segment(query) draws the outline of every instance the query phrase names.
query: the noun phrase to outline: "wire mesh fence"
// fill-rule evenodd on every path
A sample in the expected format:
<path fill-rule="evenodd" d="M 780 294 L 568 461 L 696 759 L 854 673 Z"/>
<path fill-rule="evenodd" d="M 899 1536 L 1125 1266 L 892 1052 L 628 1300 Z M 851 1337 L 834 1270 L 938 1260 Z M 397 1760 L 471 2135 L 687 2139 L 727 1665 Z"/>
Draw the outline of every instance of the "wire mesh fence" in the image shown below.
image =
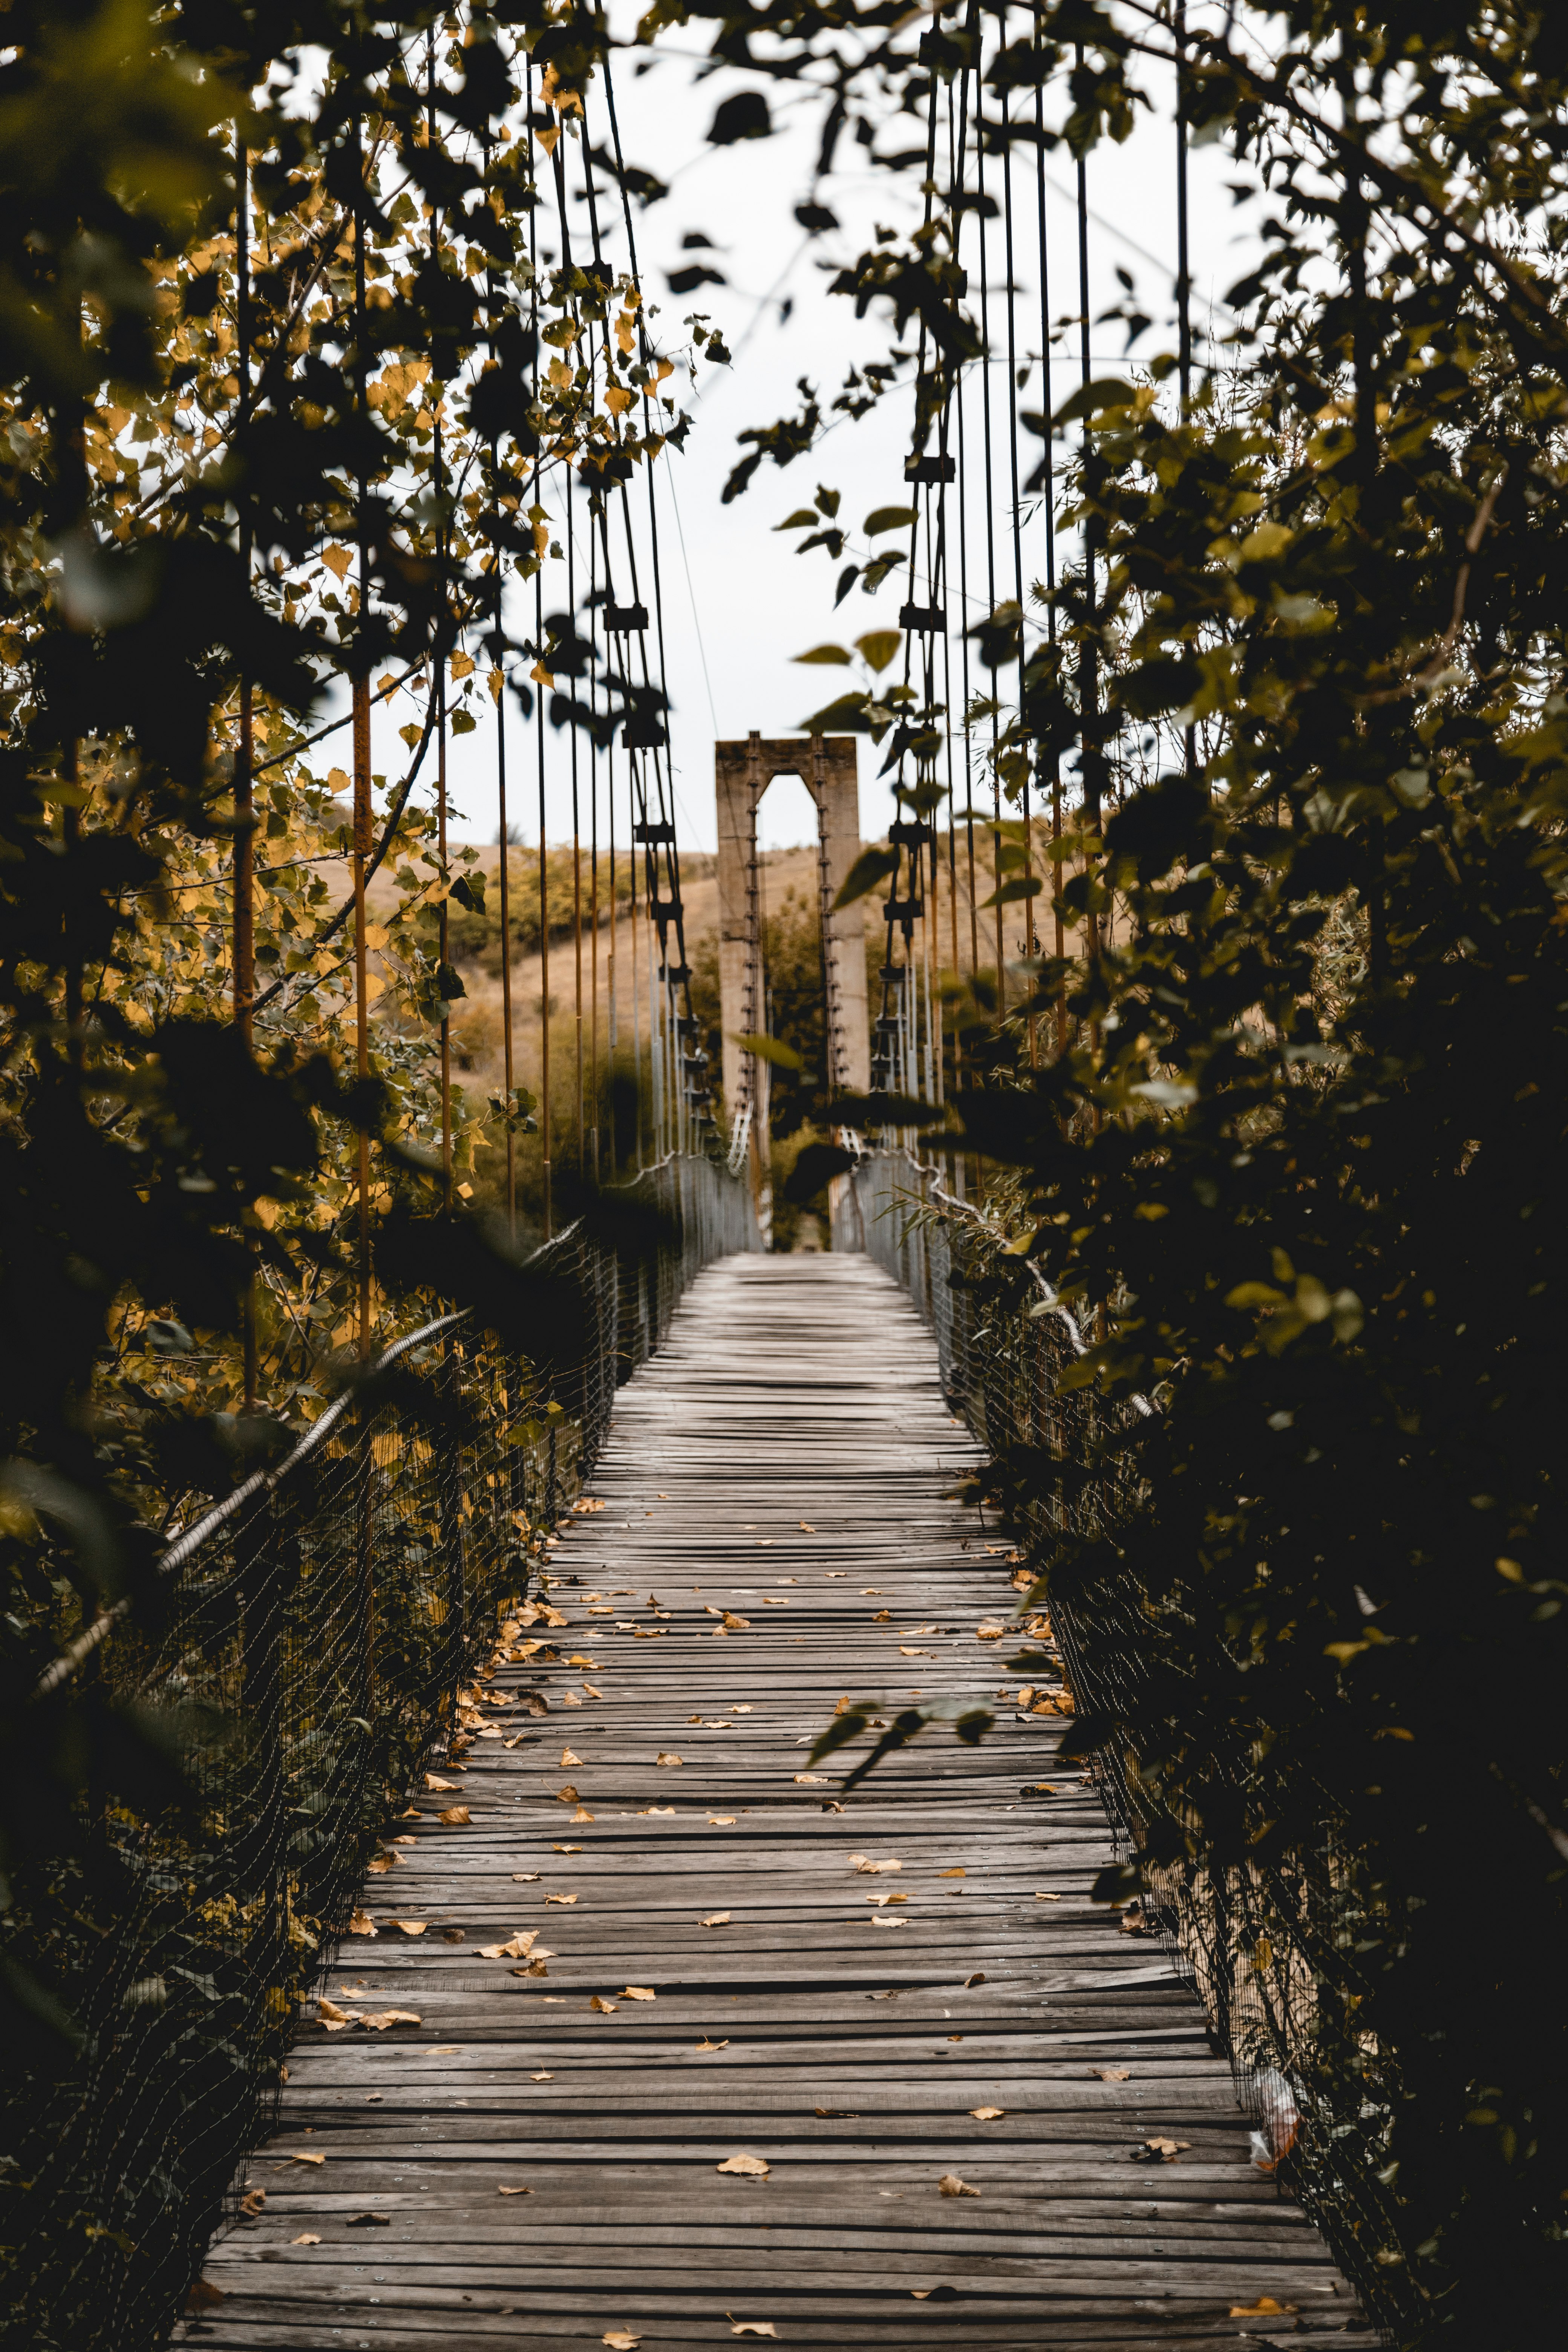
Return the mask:
<path fill-rule="evenodd" d="M 1426 2322 L 1404 2281 L 1376 2256 L 1397 2239 L 1388 2184 L 1378 2178 L 1389 2118 L 1401 2095 L 1398 2058 L 1356 2025 L 1368 1990 L 1355 1950 L 1380 1900 L 1341 1841 L 1326 1797 L 1315 1843 L 1242 1869 L 1190 1864 L 1144 1871 L 1143 1919 L 1200 1996 L 1253 2124 L 1253 2161 L 1304 2204 L 1387 2337 L 1409 2341 Z M 905 1150 L 868 1152 L 834 1189 L 833 1247 L 868 1252 L 903 1286 L 936 1334 L 946 1393 L 1003 1472 L 1003 1496 L 1032 1566 L 1045 1561 L 1059 1539 L 1110 1537 L 1139 1504 L 1135 1449 L 1125 1444 L 1130 1412 L 1149 1414 L 1147 1402 L 1110 1409 L 1091 1386 L 1062 1389 L 1061 1377 L 1088 1344 L 1074 1317 L 1036 1271 L 1001 1258 L 1007 1236 L 943 1188 L 939 1172 Z M 1174 1573 L 1157 1598 L 1142 1586 L 1112 1542 L 1097 1550 L 1094 1574 L 1052 1580 L 1049 1621 L 1077 1709 L 1129 1722 L 1175 1704 L 1162 1621 L 1195 1606 L 1192 1586 Z M 1121 1857 L 1131 1853 L 1168 1803 L 1147 1785 L 1131 1749 L 1109 1746 L 1089 1757 Z M 1243 1809 L 1249 1800 L 1249 1758 L 1239 1749 L 1212 1765 Z"/>
<path fill-rule="evenodd" d="M 91 1627 L 39 1695 L 37 1739 L 49 1740 L 63 1692 L 139 1722 L 169 1765 L 164 1786 L 119 1775 L 112 1802 L 89 1793 L 77 1859 L 16 1891 L 8 1949 L 47 1979 L 81 2035 L 76 2063 L 62 2076 L 12 2076 L 5 2103 L 0 2221 L 9 2264 L 7 2338 L 48 2352 L 130 2352 L 162 2340 L 221 2214 L 238 2157 L 268 2128 L 298 2001 L 349 1927 L 365 1871 L 396 1869 L 391 1823 L 504 1609 L 521 1603 L 551 1527 L 593 1469 L 617 1385 L 657 1346 L 685 1283 L 710 1258 L 756 1245 L 746 1192 L 710 1160 L 672 1157 L 624 1190 L 634 1206 L 658 1211 L 617 1248 L 575 1224 L 530 1260 L 574 1336 L 548 1373 L 504 1349 L 468 1317 L 438 1317 L 388 1348 L 277 1469 L 253 1476 L 171 1547 L 162 1560 L 155 1603 Z"/>

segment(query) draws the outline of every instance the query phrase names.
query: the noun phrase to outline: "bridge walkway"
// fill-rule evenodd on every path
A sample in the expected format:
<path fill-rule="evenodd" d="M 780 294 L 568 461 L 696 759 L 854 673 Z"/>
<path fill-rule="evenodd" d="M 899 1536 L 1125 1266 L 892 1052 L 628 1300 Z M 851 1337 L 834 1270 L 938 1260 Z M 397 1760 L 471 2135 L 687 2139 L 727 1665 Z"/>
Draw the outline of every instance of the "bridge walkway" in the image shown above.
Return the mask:
<path fill-rule="evenodd" d="M 218 2351 L 447 2352 L 459 2345 L 688 2352 L 740 2338 L 847 2352 L 1016 2347 L 1034 2352 L 1197 2352 L 1327 2334 L 1346 2352 L 1374 2342 L 1319 2238 L 1249 2159 L 1247 2128 L 1197 2008 L 1162 1953 L 1088 1898 L 1110 1844 L 1095 1791 L 1055 1757 L 1064 1721 L 1016 1703 L 1058 1679 L 1037 1644 L 986 1635 L 1016 1607 L 1006 1541 L 950 1493 L 974 1450 L 942 1400 L 932 1344 L 900 1291 L 866 1258 L 728 1259 L 697 1278 L 659 1354 L 622 1392 L 592 1499 L 555 1546 L 552 1598 L 564 1623 L 535 1622 L 468 1711 L 469 1743 L 419 1796 L 363 1898 L 374 1936 L 353 1936 L 290 2061 L 279 2126 L 247 2174 L 254 2209 L 211 2250 L 201 2308 L 178 2340 Z M 807 1748 L 843 1697 L 994 1706 L 997 1727 L 974 1748 L 937 1727 L 842 1801 L 835 1762 L 811 1772 Z"/>

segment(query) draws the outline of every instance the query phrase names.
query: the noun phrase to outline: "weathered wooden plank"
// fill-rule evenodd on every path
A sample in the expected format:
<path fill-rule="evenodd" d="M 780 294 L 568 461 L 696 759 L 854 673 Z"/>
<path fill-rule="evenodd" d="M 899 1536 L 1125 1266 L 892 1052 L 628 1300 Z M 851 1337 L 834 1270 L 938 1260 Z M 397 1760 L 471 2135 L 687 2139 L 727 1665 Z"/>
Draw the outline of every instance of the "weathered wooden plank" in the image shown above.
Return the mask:
<path fill-rule="evenodd" d="M 409 2006 L 418 2025 L 302 2032 L 274 2135 L 249 2171 L 267 2201 L 213 2248 L 205 2275 L 224 2296 L 182 2332 L 216 2352 L 362 2345 L 428 2352 L 472 2338 L 579 2352 L 622 2326 L 665 2352 L 731 2340 L 731 2316 L 770 2319 L 781 2340 L 836 2352 L 1014 2346 L 1036 2352 L 1203 2352 L 1268 2338 L 1258 2296 L 1296 2306 L 1273 2324 L 1352 2348 L 1369 2340 L 1320 2240 L 1251 2164 L 1230 2081 L 1169 1958 L 1089 1899 L 1110 1843 L 1093 1788 L 1058 1759 L 1063 1719 L 1020 1710 L 1019 1691 L 1058 1680 L 1038 1639 L 976 1637 L 1015 1611 L 1008 1543 L 946 1494 L 974 1452 L 940 1398 L 931 1343 L 905 1300 L 867 1260 L 736 1260 L 704 1273 L 680 1307 L 666 1349 L 622 1393 L 595 1492 L 605 1508 L 566 1521 L 552 1548 L 552 1657 L 509 1663 L 488 1683 L 493 1724 L 441 1775 L 458 1790 L 414 1791 L 396 1865 L 366 1887 L 375 1937 L 352 1938 L 323 1986 L 353 2015 Z M 910 1694 L 998 1717 L 977 1749 L 935 1729 L 846 1800 L 836 1765 L 810 1777 L 808 1746 L 846 1696 L 900 1706 Z M 521 1927 L 550 1951 L 542 1978 L 479 1953 Z M 740 2152 L 767 2162 L 765 2184 L 717 2172 Z M 856 1856 L 899 1860 L 899 1871 L 860 1873 Z M 978 2193 L 942 2196 L 944 2172 Z"/>

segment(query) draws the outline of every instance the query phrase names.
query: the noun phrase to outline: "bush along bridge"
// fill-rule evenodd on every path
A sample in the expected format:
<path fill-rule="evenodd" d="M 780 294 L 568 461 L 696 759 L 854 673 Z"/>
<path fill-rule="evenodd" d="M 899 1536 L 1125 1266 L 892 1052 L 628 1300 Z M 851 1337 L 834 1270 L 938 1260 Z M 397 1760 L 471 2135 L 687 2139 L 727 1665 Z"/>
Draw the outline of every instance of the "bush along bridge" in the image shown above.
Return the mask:
<path fill-rule="evenodd" d="M 1215 2346 L 1324 2334 L 1349 2348 L 1377 2340 L 1335 2247 L 1359 2229 L 1339 2184 L 1300 1890 L 1266 1878 L 1103 1900 L 1140 1803 L 1133 1762 L 1073 1752 L 1072 1727 L 1100 1673 L 1137 1671 L 1126 1643 L 1031 1601 L 1033 1530 L 968 1500 L 992 1446 L 1026 1428 L 1069 1454 L 1093 1442 L 1093 1407 L 1055 1381 L 1082 1342 L 1068 1314 L 976 1322 L 988 1228 L 911 1155 L 881 1150 L 838 1181 L 834 1252 L 784 1259 L 757 1252 L 750 1192 L 709 1159 L 672 1160 L 642 1181 L 666 1211 L 651 1251 L 624 1257 L 569 1229 L 531 1262 L 553 1322 L 578 1334 L 575 1358 L 542 1375 L 450 1315 L 408 1334 L 306 1442 L 170 1547 L 160 1623 L 92 1626 L 59 1670 L 181 1697 L 232 1728 L 197 1759 L 202 1828 L 116 1807 L 95 1826 L 136 1892 L 73 1988 L 89 2035 L 79 2071 L 13 2122 L 29 2172 L 22 2273 L 36 2307 L 102 2344 L 153 2341 L 176 2308 L 178 2342 L 223 2346 L 703 2344 L 757 2330 L 780 2342 Z M 1247 1956 L 1268 1933 L 1284 1958 L 1278 2010 Z M 61 2245 L 66 2206 L 111 2216 L 86 2248 Z"/>

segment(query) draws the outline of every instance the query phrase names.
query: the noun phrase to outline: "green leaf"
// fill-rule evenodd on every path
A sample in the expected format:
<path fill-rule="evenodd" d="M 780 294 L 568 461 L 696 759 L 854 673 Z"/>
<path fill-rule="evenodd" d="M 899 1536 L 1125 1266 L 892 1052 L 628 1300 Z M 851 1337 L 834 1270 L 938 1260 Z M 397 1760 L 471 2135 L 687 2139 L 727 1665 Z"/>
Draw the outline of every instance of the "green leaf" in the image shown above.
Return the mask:
<path fill-rule="evenodd" d="M 826 733 L 835 731 L 872 732 L 873 722 L 869 715 L 873 698 L 868 694 L 856 692 L 841 696 L 801 722 L 802 731 L 809 733 Z"/>
<path fill-rule="evenodd" d="M 853 904 L 869 894 L 884 880 L 896 872 L 900 856 L 896 850 L 873 845 L 862 850 L 833 900 L 833 911 L 837 911 Z"/>
<path fill-rule="evenodd" d="M 809 1753 L 808 1763 L 812 1766 L 859 1736 L 868 1728 L 874 1709 L 872 1702 L 864 1702 L 847 1710 L 834 1720 L 814 1744 Z"/>
<path fill-rule="evenodd" d="M 733 1038 L 744 1050 L 774 1066 L 790 1071 L 800 1071 L 805 1066 L 799 1054 L 782 1041 L 765 1034 L 752 1033 L 731 1033 Z"/>
<path fill-rule="evenodd" d="M 887 667 L 896 656 L 902 643 L 902 632 L 896 630 L 871 631 L 856 640 L 856 647 L 873 672 L 879 673 Z"/>
<path fill-rule="evenodd" d="M 1032 898 L 1040 893 L 1045 886 L 1040 877 L 1031 876 L 1016 876 L 1003 883 L 1000 888 L 980 902 L 982 908 L 989 908 Z"/>
<path fill-rule="evenodd" d="M 906 526 L 917 520 L 917 510 L 910 508 L 888 506 L 875 509 L 866 520 L 863 528 L 868 536 L 874 536 L 887 530 Z"/>
<path fill-rule="evenodd" d="M 849 665 L 852 657 L 849 652 L 837 645 L 824 644 L 791 659 L 797 665 Z"/>
<path fill-rule="evenodd" d="M 1058 426 L 1079 418 L 1089 418 L 1109 410 L 1130 406 L 1135 398 L 1134 387 L 1121 378 L 1095 379 L 1077 392 L 1053 415 L 1052 425 Z"/>
<path fill-rule="evenodd" d="M 796 1205 L 805 1206 L 835 1178 L 848 1173 L 855 1164 L 854 1155 L 839 1145 L 814 1143 L 803 1147 L 783 1188 L 784 1199 Z"/>

